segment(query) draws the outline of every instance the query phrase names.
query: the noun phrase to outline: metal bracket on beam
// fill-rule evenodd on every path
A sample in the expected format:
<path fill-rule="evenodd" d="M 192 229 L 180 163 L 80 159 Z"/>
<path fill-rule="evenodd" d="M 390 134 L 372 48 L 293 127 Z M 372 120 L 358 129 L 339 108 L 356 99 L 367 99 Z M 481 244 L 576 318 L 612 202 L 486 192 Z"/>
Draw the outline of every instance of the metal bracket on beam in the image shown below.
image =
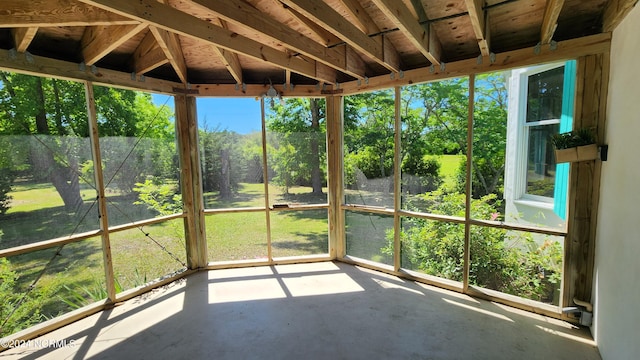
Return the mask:
<path fill-rule="evenodd" d="M 538 43 L 538 44 L 534 46 L 534 54 L 539 55 L 541 51 L 541 43 Z"/>
<path fill-rule="evenodd" d="M 393 80 L 395 79 L 395 74 L 396 73 L 392 72 L 390 74 L 390 79 Z"/>
<path fill-rule="evenodd" d="M 492 64 L 496 62 L 496 54 L 492 52 L 490 54 L 490 63 Z"/>
<path fill-rule="evenodd" d="M 440 67 L 440 69 L 443 73 L 446 69 L 446 66 L 445 62 L 441 62 Z"/>
<path fill-rule="evenodd" d="M 145 82 L 146 79 L 144 75 L 140 75 L 139 80 L 141 82 Z"/>
<path fill-rule="evenodd" d="M 14 48 L 13 48 L 9 50 L 9 55 L 10 59 L 15 60 L 17 59 L 17 50 Z"/>
<path fill-rule="evenodd" d="M 404 78 L 404 71 L 400 70 L 399 73 L 399 78 L 402 79 Z"/>
<path fill-rule="evenodd" d="M 83 62 L 79 63 L 78 66 L 79 70 L 84 72 L 85 70 L 86 72 L 86 64 Z M 132 80 L 134 80 L 133 78 Z"/>
<path fill-rule="evenodd" d="M 550 50 L 557 50 L 558 44 L 555 40 L 552 40 L 550 43 Z"/>
<path fill-rule="evenodd" d="M 97 67 L 95 65 L 91 65 L 90 70 L 92 74 L 97 75 L 98 71 Z"/>
<path fill-rule="evenodd" d="M 429 68 L 429 72 L 433 74 L 435 72 L 435 68 L 434 64 L 431 64 Z"/>
<path fill-rule="evenodd" d="M 27 62 L 27 63 L 32 64 L 36 61 L 35 60 L 32 54 L 27 51 L 26 53 L 25 51 L 25 58 Z"/>
<path fill-rule="evenodd" d="M 369 82 L 369 78 L 367 77 L 364 78 L 365 84 L 367 84 L 368 86 Z"/>
<path fill-rule="evenodd" d="M 482 65 L 483 61 L 483 57 L 484 56 L 480 55 L 476 58 L 476 64 L 478 65 Z"/>
<path fill-rule="evenodd" d="M 131 72 L 131 80 L 134 81 L 136 80 L 136 76 L 137 76 L 135 71 L 133 72 Z"/>

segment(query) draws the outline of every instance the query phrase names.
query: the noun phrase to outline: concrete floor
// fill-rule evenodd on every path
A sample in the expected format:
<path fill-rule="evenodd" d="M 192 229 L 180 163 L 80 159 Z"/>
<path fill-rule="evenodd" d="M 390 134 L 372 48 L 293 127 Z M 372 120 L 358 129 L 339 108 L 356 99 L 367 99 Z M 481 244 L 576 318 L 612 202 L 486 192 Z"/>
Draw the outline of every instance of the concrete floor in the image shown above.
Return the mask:
<path fill-rule="evenodd" d="M 0 354 L 0 359 L 235 359 L 551 359 L 601 359 L 589 332 L 563 322 L 425 285 L 407 281 L 377 272 L 341 263 L 321 263 L 223 270 L 201 272 L 45 335 L 40 339 L 73 340 L 73 345 L 57 349 L 29 348 L 11 349 Z"/>

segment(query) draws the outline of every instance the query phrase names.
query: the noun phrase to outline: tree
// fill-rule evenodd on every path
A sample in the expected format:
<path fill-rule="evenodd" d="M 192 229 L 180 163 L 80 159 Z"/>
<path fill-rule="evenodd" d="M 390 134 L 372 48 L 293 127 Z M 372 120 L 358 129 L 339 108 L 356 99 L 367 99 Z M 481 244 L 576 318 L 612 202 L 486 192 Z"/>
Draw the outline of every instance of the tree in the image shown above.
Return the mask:
<path fill-rule="evenodd" d="M 28 139 L 20 144 L 28 150 L 28 159 L 22 173 L 38 181 L 51 182 L 58 192 L 68 210 L 74 210 L 81 206 L 83 201 L 80 195 L 80 165 L 89 160 L 91 152 L 88 144 L 89 128 L 87 118 L 84 87 L 82 83 L 4 72 L 0 72 L 0 106 L 3 110 L 0 114 L 0 135 L 29 135 Z M 122 153 L 130 148 L 122 149 L 122 143 L 113 147 L 121 150 L 110 152 L 106 146 L 103 157 L 105 167 L 120 169 L 121 179 L 136 174 L 157 172 L 155 166 L 165 161 L 168 155 L 164 149 L 172 147 L 173 133 L 168 110 L 159 110 L 152 104 L 150 95 L 124 90 L 102 87 L 95 87 L 99 132 L 102 137 L 121 137 L 154 136 L 166 141 L 165 146 L 155 146 L 156 155 L 147 167 L 133 166 L 127 169 L 120 166 L 126 155 Z M 114 178 L 115 183 L 120 183 L 120 187 L 130 191 L 139 179 L 123 182 Z M 165 174 L 168 166 L 159 166 Z M 175 165 L 175 158 L 167 162 Z"/>
<path fill-rule="evenodd" d="M 326 161 L 326 134 L 325 101 L 319 98 L 294 98 L 285 100 L 283 105 L 274 105 L 273 110 L 267 116 L 267 130 L 275 135 L 271 142 L 274 150 L 274 168 L 278 173 L 276 179 L 288 192 L 288 187 L 294 184 L 311 186 L 313 194 L 322 194 L 322 185 L 326 182 L 323 168 Z"/>
<path fill-rule="evenodd" d="M 243 155 L 241 149 L 242 136 L 234 132 L 217 128 L 213 130 L 202 129 L 199 134 L 201 154 L 201 159 L 203 178 L 203 190 L 206 192 L 218 191 L 220 199 L 227 200 L 231 198 L 234 192 L 238 189 L 239 183 L 243 177 Z"/>

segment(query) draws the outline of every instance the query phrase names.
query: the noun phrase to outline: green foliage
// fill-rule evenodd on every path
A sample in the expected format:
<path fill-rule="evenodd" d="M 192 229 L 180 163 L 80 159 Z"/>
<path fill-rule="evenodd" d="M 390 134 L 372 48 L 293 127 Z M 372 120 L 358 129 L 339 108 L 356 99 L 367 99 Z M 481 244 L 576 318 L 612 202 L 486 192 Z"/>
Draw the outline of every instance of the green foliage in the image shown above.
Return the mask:
<path fill-rule="evenodd" d="M 425 155 L 421 157 L 415 156 L 410 154 L 410 155 L 406 157 L 401 165 L 402 172 L 403 190 L 413 194 L 429 192 L 436 190 L 442 183 L 442 179 L 440 176 L 440 169 L 441 165 L 437 157 L 433 156 Z"/>
<path fill-rule="evenodd" d="M 552 135 L 551 140 L 554 147 L 558 150 L 587 145 L 595 143 L 595 137 L 592 130 L 588 128 L 581 128 L 576 130 Z"/>
<path fill-rule="evenodd" d="M 472 226 L 470 233 L 471 256 L 470 283 L 476 285 L 535 300 L 549 302 L 553 300 L 553 292 L 559 287 L 562 261 L 562 247 L 558 242 L 548 239 L 536 241 L 532 234 L 481 226 Z M 404 221 L 401 234 L 403 266 L 419 270 L 431 275 L 462 282 L 463 255 L 464 251 L 464 225 L 413 218 L 409 218 Z M 465 206 L 464 194 L 440 194 L 436 193 L 425 196 L 434 203 L 433 213 L 464 216 Z M 492 219 L 497 215 L 496 202 L 496 194 L 472 200 L 471 207 L 471 217 L 478 219 Z M 390 236 L 388 245 L 382 251 L 392 255 L 393 242 Z"/>
<path fill-rule="evenodd" d="M 44 320 L 44 315 L 40 313 L 41 306 L 52 292 L 52 289 L 42 289 L 36 288 L 32 290 L 25 296 L 27 289 L 20 288 L 17 283 L 18 278 L 18 274 L 11 270 L 11 263 L 5 258 L 0 258 L 0 338 L 36 324 Z"/>
<path fill-rule="evenodd" d="M 147 178 L 144 183 L 136 183 L 136 184 L 133 190 L 138 193 L 139 200 L 133 203 L 136 204 L 143 204 L 147 205 L 147 208 L 157 211 L 160 216 L 173 214 L 182 211 L 182 201 L 181 194 L 179 193 L 177 184 L 168 183 L 159 179 Z"/>
<path fill-rule="evenodd" d="M 243 150 L 245 150 L 248 157 L 252 157 L 254 153 L 247 149 L 242 149 L 248 138 L 231 131 L 216 129 L 210 130 L 205 129 L 200 131 L 199 140 L 204 192 L 209 192 L 218 191 L 223 199 L 230 197 L 232 193 L 237 191 L 239 182 L 243 180 L 246 176 L 247 169 L 243 166 L 248 163 L 244 158 Z M 261 164 L 262 158 L 261 152 L 263 148 L 258 145 L 260 149 L 260 155 L 259 159 Z"/>

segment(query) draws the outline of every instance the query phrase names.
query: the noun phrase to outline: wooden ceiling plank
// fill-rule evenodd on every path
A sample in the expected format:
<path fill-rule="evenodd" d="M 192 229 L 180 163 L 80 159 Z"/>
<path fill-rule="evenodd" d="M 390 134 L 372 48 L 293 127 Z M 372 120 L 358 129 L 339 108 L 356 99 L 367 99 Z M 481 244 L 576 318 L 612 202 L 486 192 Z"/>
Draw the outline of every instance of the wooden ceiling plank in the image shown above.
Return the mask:
<path fill-rule="evenodd" d="M 358 0 L 340 0 L 345 6 L 345 7 L 349 12 L 357 21 L 356 25 L 362 31 L 367 34 L 371 34 L 378 33 L 380 30 Z"/>
<path fill-rule="evenodd" d="M 286 10 L 299 22 L 306 27 L 318 37 L 324 46 L 334 45 L 342 42 L 342 40 L 330 32 L 324 29 L 324 28 L 303 15 L 291 7 L 285 6 Z M 280 4 L 282 4 L 278 0 L 274 0 Z"/>
<path fill-rule="evenodd" d="M 603 32 L 612 32 L 616 27 L 624 18 L 638 2 L 638 0 L 609 0 L 605 6 L 603 14 Z"/>
<path fill-rule="evenodd" d="M 102 8 L 133 19 L 188 37 L 211 44 L 270 63 L 283 69 L 287 69 L 305 76 L 321 81 L 335 83 L 335 79 L 320 79 L 316 77 L 315 63 L 296 58 L 270 47 L 264 45 L 256 41 L 193 16 L 171 7 L 152 0 L 139 0 L 134 2 L 127 0 L 79 0 L 85 3 Z"/>
<path fill-rule="evenodd" d="M 137 74 L 144 74 L 169 62 L 169 60 L 166 56 L 164 50 L 160 48 L 152 32 L 150 30 L 145 36 L 136 49 L 133 55 L 133 68 Z"/>
<path fill-rule="evenodd" d="M 540 43 L 544 45 L 550 43 L 557 27 L 557 22 L 561 11 L 564 4 L 564 0 L 547 0 L 544 14 L 543 21 L 541 28 L 541 34 Z"/>
<path fill-rule="evenodd" d="M 17 52 L 23 53 L 25 52 L 35 36 L 38 30 L 38 27 L 26 27 L 22 28 L 17 28 L 11 29 L 11 31 L 14 41 Z"/>
<path fill-rule="evenodd" d="M 436 37 L 434 31 L 430 27 L 426 29 L 414 18 L 410 10 L 403 2 L 394 0 L 373 0 L 373 3 L 386 15 L 388 19 L 392 21 L 412 43 L 432 64 L 440 65 L 440 59 L 431 52 L 433 48 L 430 44 L 430 40 Z"/>
<path fill-rule="evenodd" d="M 258 32 L 269 37 L 274 40 L 281 43 L 286 47 L 331 67 L 346 73 L 347 69 L 345 62 L 334 49 L 324 46 L 301 34 L 287 26 L 265 16 L 262 12 L 242 1 L 234 0 L 191 0 L 195 3 L 207 9 L 216 13 L 225 20 Z M 349 73 L 358 78 L 364 78 L 364 73 L 360 74 Z"/>
<path fill-rule="evenodd" d="M 242 84 L 243 82 L 242 67 L 237 54 L 219 47 L 213 46 L 214 50 L 218 55 L 221 59 L 227 69 L 238 84 Z M 218 18 L 213 22 L 225 29 L 228 29 L 226 22 Z"/>
<path fill-rule="evenodd" d="M 103 25 L 86 27 L 83 35 L 81 41 L 82 52 L 84 60 L 87 65 L 93 65 L 98 61 L 138 33 L 144 29 L 146 25 L 140 23 L 136 25 L 119 25 L 113 26 Z"/>
<path fill-rule="evenodd" d="M 0 28 L 35 27 L 76 26 L 119 25 L 136 25 L 138 21 L 91 6 L 76 1 L 66 0 L 32 0 L 28 1 L 20 0 L 2 0 L 2 11 L 0 11 Z"/>
<path fill-rule="evenodd" d="M 160 48 L 164 51 L 166 56 L 182 83 L 187 83 L 187 68 L 184 56 L 178 35 L 163 29 L 160 29 L 154 26 L 149 26 L 150 31 L 156 39 Z"/>
<path fill-rule="evenodd" d="M 486 31 L 488 28 L 486 21 L 486 14 L 483 8 L 484 0 L 465 0 L 469 15 L 473 30 L 476 36 L 476 39 L 482 55 L 485 56 L 489 56 L 490 54 L 489 44 L 488 44 Z"/>
<path fill-rule="evenodd" d="M 374 40 L 364 33 L 357 27 L 349 22 L 345 22 L 343 17 L 332 8 L 322 1 L 310 0 L 281 0 L 283 3 L 299 12 L 303 15 L 314 21 L 353 47 L 358 51 L 377 62 L 391 71 L 400 71 L 400 65 L 387 63 L 384 60 L 382 42 Z"/>

